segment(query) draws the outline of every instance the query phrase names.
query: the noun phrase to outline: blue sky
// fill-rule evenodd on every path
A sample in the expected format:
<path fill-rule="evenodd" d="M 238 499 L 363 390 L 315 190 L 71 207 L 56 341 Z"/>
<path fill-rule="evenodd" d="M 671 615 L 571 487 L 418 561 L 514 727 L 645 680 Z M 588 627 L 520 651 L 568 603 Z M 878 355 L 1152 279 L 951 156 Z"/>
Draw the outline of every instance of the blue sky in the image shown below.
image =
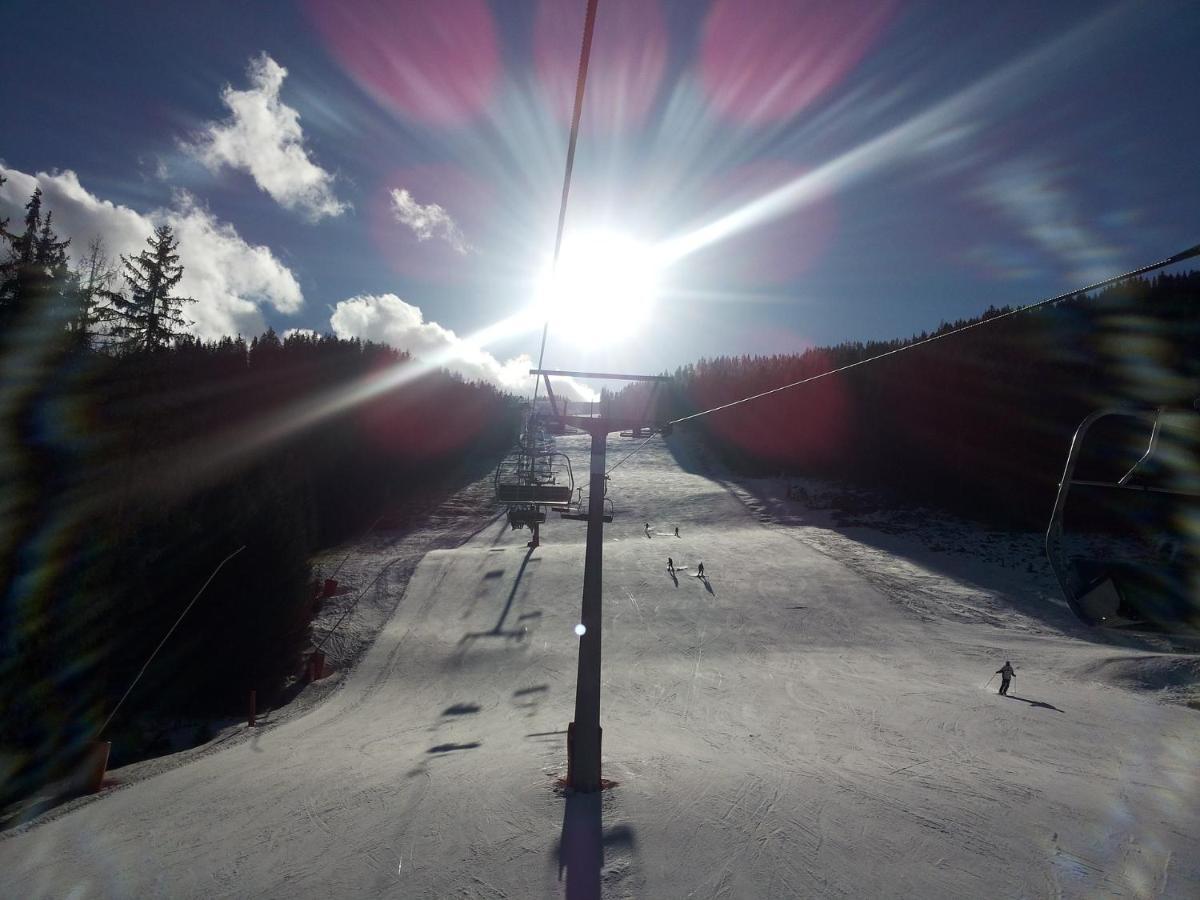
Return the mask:
<path fill-rule="evenodd" d="M 646 323 L 635 335 L 595 348 L 605 315 L 551 327 L 547 365 L 658 371 L 716 353 L 782 352 L 844 340 L 904 336 L 997 304 L 1028 302 L 1161 257 L 1197 242 L 1200 11 L 1196 3 L 860 2 L 601 0 L 568 222 L 568 239 L 602 226 L 672 252 Z M 180 231 L 201 333 L 304 328 L 392 340 L 420 353 L 458 355 L 462 371 L 506 383 L 537 350 L 537 332 L 506 333 L 481 348 L 459 340 L 525 309 L 553 242 L 584 0 L 391 2 L 9 3 L 0 4 L 7 34 L 1 215 L 13 215 L 35 179 L 42 184 L 61 230 L 82 246 L 92 230 L 110 232 L 110 250 L 128 252 L 149 222 L 171 221 Z"/>

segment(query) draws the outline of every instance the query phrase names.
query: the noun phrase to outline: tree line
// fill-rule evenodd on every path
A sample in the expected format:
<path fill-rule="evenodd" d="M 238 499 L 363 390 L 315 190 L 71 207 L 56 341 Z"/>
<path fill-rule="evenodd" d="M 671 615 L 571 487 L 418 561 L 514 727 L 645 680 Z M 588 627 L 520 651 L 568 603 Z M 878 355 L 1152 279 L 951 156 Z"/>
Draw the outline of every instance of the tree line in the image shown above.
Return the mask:
<path fill-rule="evenodd" d="M 1080 295 L 699 419 L 691 426 L 717 455 L 742 473 L 812 475 L 876 486 L 914 501 L 947 508 L 987 522 L 1030 528 L 1045 527 L 1072 434 L 1084 417 L 1101 406 L 1191 406 L 1200 395 L 1200 273 L 1192 272 L 1126 280 L 1090 296 Z M 666 418 L 678 418 L 894 350 L 931 336 L 925 332 L 908 340 L 851 342 L 794 354 L 708 358 L 678 370 L 661 414 Z M 1092 462 L 1109 473 L 1141 455 L 1149 433 L 1116 425 L 1093 433 L 1098 452 Z M 1010 311 L 992 308 L 977 318 L 942 324 L 934 336 Z"/>
<path fill-rule="evenodd" d="M 131 735 L 142 716 L 166 710 L 204 715 L 239 714 L 252 687 L 266 703 L 297 667 L 313 609 L 311 555 L 364 529 L 383 509 L 430 501 L 507 450 L 515 436 L 520 410 L 510 396 L 442 370 L 423 371 L 407 353 L 384 345 L 303 333 L 201 341 L 189 335 L 177 238 L 166 225 L 155 229 L 142 252 L 109 260 L 99 239 L 73 260 L 35 190 L 21 225 L 0 224 L 0 480 L 0 696 L 0 800 L 20 795 L 64 772 L 217 563 L 243 544 L 145 674 L 105 737 Z"/>
<path fill-rule="evenodd" d="M 8 219 L 0 221 L 0 237 L 8 246 L 7 258 L 0 262 L 0 327 L 5 331 L 35 321 L 47 336 L 92 345 L 99 338 L 110 351 L 159 350 L 187 337 L 189 324 L 182 311 L 193 299 L 172 294 L 184 274 L 176 250 L 179 244 L 169 225 L 160 225 L 147 240 L 148 248 L 133 256 L 121 255 L 119 266 L 106 256 L 102 237 L 94 238 L 73 269 L 69 264 L 69 239 L 60 239 L 53 227 L 53 211 L 42 212 L 43 196 L 38 186 L 25 206 L 24 229 L 10 232 Z M 113 289 L 123 281 L 124 290 Z"/>

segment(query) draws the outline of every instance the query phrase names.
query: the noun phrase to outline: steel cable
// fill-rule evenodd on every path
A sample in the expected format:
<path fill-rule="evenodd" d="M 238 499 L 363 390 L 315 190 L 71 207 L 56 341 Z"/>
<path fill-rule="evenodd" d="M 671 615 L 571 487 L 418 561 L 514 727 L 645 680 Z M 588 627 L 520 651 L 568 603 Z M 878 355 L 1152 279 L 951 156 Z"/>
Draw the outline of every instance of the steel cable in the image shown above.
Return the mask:
<path fill-rule="evenodd" d="M 837 374 L 986 325 L 991 324 L 1018 314 L 1035 310 L 1080 294 L 1090 293 L 1126 279 L 1136 277 L 1195 257 L 1200 256 L 1200 243 L 1192 247 L 1159 261 L 1075 290 L 1009 310 L 1000 314 L 918 340 L 868 358 L 864 359 L 705 410 L 670 420 L 659 427 L 659 432 L 665 428 L 689 421 L 791 389 Z M 638 452 L 649 442 L 649 437 L 605 472 L 606 476 Z"/>
<path fill-rule="evenodd" d="M 552 285 L 557 271 L 564 231 L 566 214 L 580 124 L 598 0 L 588 0 L 577 76 L 575 96 L 562 190 L 550 276 Z M 542 370 L 548 333 L 549 317 L 543 327 L 537 368 Z M 532 406 L 536 407 L 539 384 L 538 376 L 534 375 L 535 383 Z"/>

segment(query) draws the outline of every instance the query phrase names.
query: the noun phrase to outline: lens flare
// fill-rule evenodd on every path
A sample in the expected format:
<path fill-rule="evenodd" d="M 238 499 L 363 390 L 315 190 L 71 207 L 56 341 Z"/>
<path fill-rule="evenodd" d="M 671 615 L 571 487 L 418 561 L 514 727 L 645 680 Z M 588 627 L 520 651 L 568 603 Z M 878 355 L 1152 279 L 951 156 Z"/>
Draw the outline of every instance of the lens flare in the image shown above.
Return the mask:
<path fill-rule="evenodd" d="M 713 286 L 737 286 L 742 290 L 785 284 L 806 271 L 823 256 L 830 245 L 836 226 L 836 210 L 833 199 L 827 192 L 816 190 L 807 202 L 755 228 L 733 233 L 718 247 L 699 252 L 681 270 L 681 276 L 690 284 Z M 698 199 L 704 201 L 710 217 L 742 208 L 777 185 L 795 182 L 805 174 L 798 166 L 781 161 L 766 161 L 755 164 L 740 166 L 713 178 L 707 190 L 698 192 Z"/>
<path fill-rule="evenodd" d="M 890 0 L 833 0 L 799 3 L 794 0 L 716 0 L 705 22 L 701 58 L 702 82 L 714 107 L 727 119 L 757 125 L 790 119 L 834 87 L 860 62 L 885 26 L 896 4 Z"/>
<path fill-rule="evenodd" d="M 655 0 L 607 0 L 597 18 L 583 114 L 584 129 L 608 133 L 643 123 L 654 102 L 666 67 L 667 39 L 662 14 Z M 534 32 L 537 71 L 551 109 L 560 122 L 569 122 L 572 111 L 585 4 L 565 4 L 558 0 L 543 0 L 538 9 Z"/>
<path fill-rule="evenodd" d="M 661 243 L 657 248 L 664 260 L 674 261 L 745 230 L 793 213 L 834 192 L 874 174 L 887 166 L 909 160 L 922 159 L 948 134 L 985 124 L 983 110 L 1026 89 L 1034 80 L 1052 78 L 1077 57 L 1094 52 L 1101 41 L 1117 34 L 1122 21 L 1120 7 L 1100 13 L 1077 28 L 1002 67 L 903 122 L 888 129 L 812 169 L 700 227 Z M 737 81 L 735 71 L 729 76 Z"/>
<path fill-rule="evenodd" d="M 501 57 L 493 17 L 485 0 L 440 0 L 436 3 L 413 3 L 406 0 L 307 0 L 306 9 L 333 56 L 364 90 L 386 107 L 404 117 L 437 126 L 458 126 L 474 120 L 490 102 L 502 72 Z"/>

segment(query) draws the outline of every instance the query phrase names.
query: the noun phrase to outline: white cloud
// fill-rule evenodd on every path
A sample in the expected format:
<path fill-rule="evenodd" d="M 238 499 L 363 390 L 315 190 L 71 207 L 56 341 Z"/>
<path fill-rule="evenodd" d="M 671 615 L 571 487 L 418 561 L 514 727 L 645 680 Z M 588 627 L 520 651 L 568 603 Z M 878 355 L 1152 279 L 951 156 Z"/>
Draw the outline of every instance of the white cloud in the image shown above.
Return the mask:
<path fill-rule="evenodd" d="M 263 329 L 260 307 L 264 302 L 283 314 L 293 314 L 302 307 L 304 300 L 300 287 L 291 271 L 276 259 L 269 248 L 246 243 L 231 224 L 219 222 L 188 195 L 180 194 L 173 209 L 155 214 L 157 218 L 171 225 L 180 243 L 179 253 L 186 270 L 178 288 L 181 294 L 195 298 L 198 302 L 190 307 L 188 314 L 196 323 L 195 332 L 208 339 L 242 329 L 245 333 L 257 333 Z"/>
<path fill-rule="evenodd" d="M 437 203 L 419 204 L 407 189 L 400 188 L 390 191 L 393 212 L 397 220 L 411 229 L 420 241 L 425 241 L 435 237 L 445 240 L 457 253 L 466 254 L 470 248 L 461 230 L 447 211 Z"/>
<path fill-rule="evenodd" d="M 314 222 L 326 216 L 338 216 L 349 207 L 334 196 L 332 188 L 334 176 L 313 162 L 305 146 L 298 112 L 280 101 L 278 94 L 288 71 L 265 53 L 251 60 L 248 71 L 252 87 L 241 92 L 228 85 L 222 90 L 222 100 L 231 112 L 231 118 L 208 124 L 193 143 L 184 147 L 214 172 L 225 166 L 249 172 L 259 187 L 285 208 L 299 210 Z"/>
<path fill-rule="evenodd" d="M 531 358 L 523 354 L 503 362 L 484 350 L 436 323 L 426 321 L 420 308 L 408 303 L 396 295 L 389 294 L 357 296 L 338 303 L 329 321 L 334 333 L 340 338 L 358 338 L 387 344 L 407 352 L 421 361 L 458 372 L 468 379 L 487 382 L 507 391 L 522 394 L 532 389 Z M 556 391 L 574 400 L 596 400 L 596 393 L 571 379 L 556 379 Z"/>
<path fill-rule="evenodd" d="M 36 186 L 43 188 L 43 210 L 52 211 L 55 230 L 72 241 L 70 249 L 79 252 L 94 236 L 103 238 L 108 253 L 132 255 L 141 251 L 156 226 L 170 224 L 179 240 L 179 256 L 185 272 L 176 293 L 197 300 L 186 308 L 184 315 L 195 323 L 191 331 L 207 340 L 230 334 L 255 334 L 265 329 L 261 308 L 265 303 L 282 313 L 295 313 L 304 303 L 302 291 L 292 272 L 265 247 L 248 244 L 231 224 L 218 221 L 188 194 L 179 192 L 172 207 L 143 214 L 128 207 L 100 199 L 83 187 L 74 171 L 33 175 L 0 166 L 0 172 L 10 180 L 0 188 L 0 218 L 9 217 L 19 223 L 25 203 Z"/>

